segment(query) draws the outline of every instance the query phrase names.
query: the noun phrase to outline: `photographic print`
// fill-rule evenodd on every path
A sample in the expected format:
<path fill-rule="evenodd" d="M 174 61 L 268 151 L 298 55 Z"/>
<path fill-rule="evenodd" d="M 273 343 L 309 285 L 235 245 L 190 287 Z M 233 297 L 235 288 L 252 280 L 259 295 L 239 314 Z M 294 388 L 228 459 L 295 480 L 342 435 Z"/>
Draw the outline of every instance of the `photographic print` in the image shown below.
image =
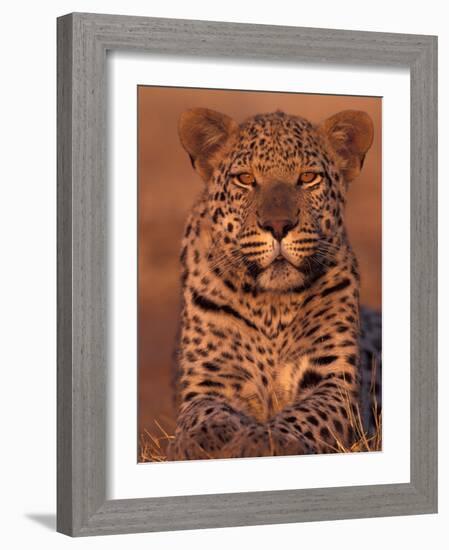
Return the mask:
<path fill-rule="evenodd" d="M 382 451 L 381 318 L 381 134 L 382 98 L 374 97 L 138 86 L 138 462 L 151 462 Z"/>

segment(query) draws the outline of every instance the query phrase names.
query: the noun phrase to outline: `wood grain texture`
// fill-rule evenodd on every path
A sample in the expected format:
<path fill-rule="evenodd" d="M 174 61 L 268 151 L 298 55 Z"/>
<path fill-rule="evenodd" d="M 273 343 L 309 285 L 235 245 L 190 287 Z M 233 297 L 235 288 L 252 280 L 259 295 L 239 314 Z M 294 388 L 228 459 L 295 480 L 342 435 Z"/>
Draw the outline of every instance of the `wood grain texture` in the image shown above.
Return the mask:
<path fill-rule="evenodd" d="M 57 249 L 58 253 L 57 270 L 57 316 L 58 320 L 57 339 L 57 473 L 57 501 L 64 504 L 64 512 L 57 515 L 57 529 L 62 532 L 71 533 L 73 512 L 72 471 L 72 382 L 71 378 L 72 370 L 72 260 L 71 256 L 72 238 L 71 224 L 72 216 L 71 176 L 72 156 L 71 142 L 72 114 L 72 85 L 73 87 L 71 50 L 72 44 L 72 19 L 68 17 L 58 20 L 57 67 L 58 74 L 57 85 L 58 106 L 57 129 L 58 150 L 57 157 Z"/>
<path fill-rule="evenodd" d="M 58 531 L 74 536 L 264 524 L 394 515 L 430 513 L 437 510 L 437 270 L 437 99 L 437 39 L 430 36 L 315 29 L 87 14 L 71 14 L 58 19 L 58 511 Z M 107 307 L 108 229 L 106 154 L 106 52 L 112 49 L 182 56 L 244 58 L 285 62 L 306 61 L 339 64 L 355 63 L 410 67 L 411 74 L 411 482 L 404 484 L 192 496 L 106 501 L 106 409 L 108 311 Z"/>

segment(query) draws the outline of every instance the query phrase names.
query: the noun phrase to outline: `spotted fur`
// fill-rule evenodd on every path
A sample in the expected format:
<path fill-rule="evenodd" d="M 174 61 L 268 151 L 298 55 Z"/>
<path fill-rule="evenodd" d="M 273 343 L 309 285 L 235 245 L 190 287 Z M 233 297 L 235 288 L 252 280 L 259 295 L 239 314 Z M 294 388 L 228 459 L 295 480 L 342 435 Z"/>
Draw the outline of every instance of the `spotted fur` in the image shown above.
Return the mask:
<path fill-rule="evenodd" d="M 372 364 L 372 356 L 380 351 L 380 336 L 376 342 L 360 332 L 359 275 L 356 259 L 348 241 L 344 223 L 345 197 L 348 183 L 358 175 L 373 138 L 372 122 L 364 112 L 343 111 L 316 127 L 304 118 L 278 112 L 254 116 L 239 125 L 227 116 L 203 108 L 185 112 L 180 119 L 180 139 L 197 171 L 205 181 L 205 188 L 192 210 L 186 225 L 181 254 L 183 303 L 178 351 L 178 412 L 175 436 L 169 447 L 169 459 L 261 456 L 334 452 L 338 441 L 349 446 L 354 436 L 349 419 L 368 380 L 360 366 Z M 375 314 L 362 313 L 376 326 Z"/>

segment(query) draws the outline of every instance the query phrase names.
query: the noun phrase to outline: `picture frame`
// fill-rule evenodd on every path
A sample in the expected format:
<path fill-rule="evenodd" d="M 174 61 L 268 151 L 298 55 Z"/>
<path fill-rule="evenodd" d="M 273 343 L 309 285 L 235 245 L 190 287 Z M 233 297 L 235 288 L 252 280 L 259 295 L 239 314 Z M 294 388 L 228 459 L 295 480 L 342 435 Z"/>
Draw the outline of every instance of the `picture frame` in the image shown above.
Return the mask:
<path fill-rule="evenodd" d="M 73 536 L 79 536 L 267 524 L 432 513 L 437 512 L 437 37 L 429 36 L 213 22 L 75 13 L 58 18 L 58 328 L 57 531 Z M 106 52 L 113 50 L 234 59 L 241 58 L 281 61 L 314 62 L 405 67 L 410 69 L 411 135 L 411 229 L 411 340 L 410 483 L 115 500 L 107 500 L 106 436 L 108 345 L 108 197 L 106 151 Z"/>

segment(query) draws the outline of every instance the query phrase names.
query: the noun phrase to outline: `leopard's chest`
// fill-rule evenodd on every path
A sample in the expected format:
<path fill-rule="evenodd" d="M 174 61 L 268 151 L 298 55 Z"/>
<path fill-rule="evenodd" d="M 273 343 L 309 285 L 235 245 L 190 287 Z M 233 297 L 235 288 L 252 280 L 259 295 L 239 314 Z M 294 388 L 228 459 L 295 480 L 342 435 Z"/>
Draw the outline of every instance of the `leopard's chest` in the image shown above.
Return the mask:
<path fill-rule="evenodd" d="M 260 358 L 257 362 L 258 367 L 252 378 L 243 385 L 241 393 L 248 412 L 260 421 L 266 421 L 277 413 L 296 400 L 301 390 L 301 380 L 308 365 L 307 357 L 296 358 L 290 357 L 285 357 L 273 352 L 273 365 L 269 365 Z"/>

